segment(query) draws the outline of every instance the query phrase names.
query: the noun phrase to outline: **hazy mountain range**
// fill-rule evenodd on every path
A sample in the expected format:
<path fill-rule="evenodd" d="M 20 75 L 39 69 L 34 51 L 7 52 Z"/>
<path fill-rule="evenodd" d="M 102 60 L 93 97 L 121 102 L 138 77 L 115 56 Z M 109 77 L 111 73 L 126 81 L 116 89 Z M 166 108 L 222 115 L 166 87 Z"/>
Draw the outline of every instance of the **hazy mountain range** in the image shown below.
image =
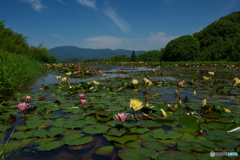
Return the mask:
<path fill-rule="evenodd" d="M 97 49 L 81 48 L 73 46 L 60 46 L 48 50 L 48 53 L 50 53 L 54 56 L 59 60 L 70 59 L 70 58 L 87 59 L 95 59 L 93 58 L 102 59 L 106 59 L 111 57 L 115 55 L 125 55 L 129 57 L 131 57 L 132 53 L 132 50 L 116 49 L 117 50 L 105 49 Z M 142 50 L 140 51 L 135 51 L 135 53 L 137 56 L 141 53 L 147 52 Z"/>

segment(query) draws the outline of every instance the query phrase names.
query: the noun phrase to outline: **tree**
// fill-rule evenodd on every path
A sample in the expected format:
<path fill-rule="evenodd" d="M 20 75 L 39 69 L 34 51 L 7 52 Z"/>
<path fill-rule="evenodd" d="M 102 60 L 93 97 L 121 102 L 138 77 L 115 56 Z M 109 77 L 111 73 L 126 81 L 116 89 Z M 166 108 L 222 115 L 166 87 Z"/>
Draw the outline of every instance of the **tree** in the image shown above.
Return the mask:
<path fill-rule="evenodd" d="M 137 60 L 137 56 L 135 54 L 134 49 L 132 53 L 131 60 L 132 62 L 136 62 Z"/>

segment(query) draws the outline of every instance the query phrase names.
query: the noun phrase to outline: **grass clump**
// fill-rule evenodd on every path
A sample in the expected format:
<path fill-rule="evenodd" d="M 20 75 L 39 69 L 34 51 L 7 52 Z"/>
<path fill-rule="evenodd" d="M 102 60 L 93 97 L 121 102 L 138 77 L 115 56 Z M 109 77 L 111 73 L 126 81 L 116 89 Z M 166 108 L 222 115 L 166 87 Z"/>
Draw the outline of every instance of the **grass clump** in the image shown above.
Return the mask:
<path fill-rule="evenodd" d="M 0 48 L 0 95 L 5 96 L 11 96 L 15 90 L 27 83 L 27 81 L 35 77 L 39 72 L 41 68 L 40 66 L 40 62 L 34 59 L 29 58 L 25 55 L 15 54 L 17 53 L 11 53 L 4 51 Z"/>

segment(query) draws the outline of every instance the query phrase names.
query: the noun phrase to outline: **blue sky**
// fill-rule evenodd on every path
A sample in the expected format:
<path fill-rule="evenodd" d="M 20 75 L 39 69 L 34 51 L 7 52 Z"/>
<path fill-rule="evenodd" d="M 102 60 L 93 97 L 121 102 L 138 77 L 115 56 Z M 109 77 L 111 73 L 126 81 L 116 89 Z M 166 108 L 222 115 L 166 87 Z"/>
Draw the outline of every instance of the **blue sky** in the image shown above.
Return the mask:
<path fill-rule="evenodd" d="M 169 41 L 183 35 L 190 35 L 201 30 L 208 25 L 222 17 L 235 11 L 240 11 L 240 0 L 147 0 L 66 0 L 0 0 L 0 20 L 4 20 L 5 27 L 10 28 L 14 31 L 29 37 L 27 39 L 29 45 L 38 46 L 41 42 L 48 49 L 60 46 L 75 46 L 83 48 L 104 49 L 102 48 L 117 49 L 142 50 L 158 50 L 165 47 Z"/>

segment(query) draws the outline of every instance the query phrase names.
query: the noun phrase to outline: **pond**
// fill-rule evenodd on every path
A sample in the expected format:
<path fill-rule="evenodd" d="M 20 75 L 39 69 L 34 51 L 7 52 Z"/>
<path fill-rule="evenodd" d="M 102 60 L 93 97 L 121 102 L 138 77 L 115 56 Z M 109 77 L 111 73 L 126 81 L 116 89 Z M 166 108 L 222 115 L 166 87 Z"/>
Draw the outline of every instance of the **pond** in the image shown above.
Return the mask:
<path fill-rule="evenodd" d="M 35 81 L 35 83 L 22 92 L 15 95 L 15 99 L 0 104 L 0 134 L 3 140 L 0 146 L 0 152 L 7 141 L 9 143 L 3 150 L 6 159 L 57 160 L 100 159 L 108 160 L 133 159 L 210 159 L 216 158 L 223 159 L 223 157 L 211 157 L 209 152 L 240 152 L 240 145 L 240 115 L 239 86 L 234 86 L 230 94 L 226 94 L 231 87 L 232 81 L 238 73 L 219 69 L 201 69 L 171 68 L 167 67 L 155 68 L 103 65 L 84 66 L 70 65 L 65 67 L 73 73 L 70 77 L 66 76 L 66 71 L 52 66 L 47 74 Z M 15 106 L 22 102 L 28 103 L 31 107 L 25 110 L 20 110 Z M 67 83 L 55 80 L 55 76 L 67 77 Z M 213 77 L 208 75 L 208 71 L 214 71 Z M 209 77 L 207 81 L 203 81 L 203 76 Z M 25 99 L 27 95 L 31 97 L 29 101 Z M 125 113 L 125 116 L 117 113 Z M 85 95 L 81 98 L 79 94 Z M 178 84 L 183 81 L 183 85 Z M 230 158 L 240 158 L 235 156 Z"/>

